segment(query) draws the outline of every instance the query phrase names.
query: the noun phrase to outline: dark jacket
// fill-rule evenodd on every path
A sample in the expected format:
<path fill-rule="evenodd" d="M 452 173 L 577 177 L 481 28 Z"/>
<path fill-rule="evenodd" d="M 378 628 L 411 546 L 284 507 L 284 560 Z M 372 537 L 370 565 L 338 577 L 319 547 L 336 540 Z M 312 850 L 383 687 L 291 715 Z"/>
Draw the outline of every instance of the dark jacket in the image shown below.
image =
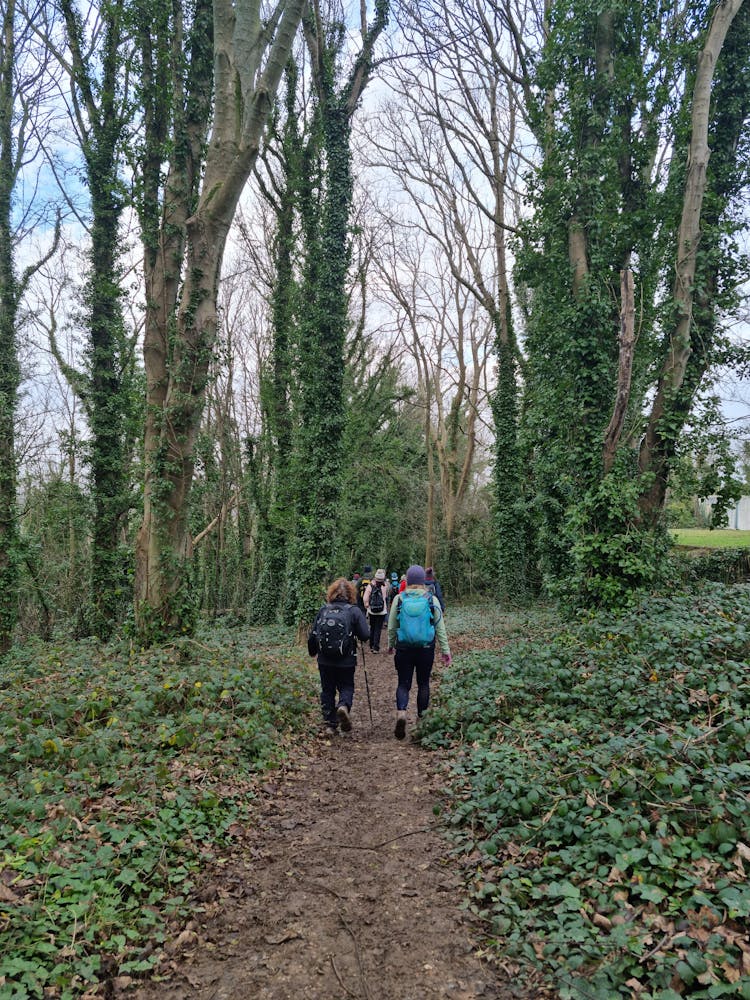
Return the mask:
<path fill-rule="evenodd" d="M 430 575 L 425 577 L 425 585 L 427 589 L 432 591 L 439 603 L 442 611 L 445 611 L 445 603 L 441 587 L 439 581 L 434 576 Z"/>
<path fill-rule="evenodd" d="M 308 651 L 310 656 L 317 656 L 319 665 L 333 667 L 355 668 L 357 662 L 356 649 L 351 653 L 342 657 L 334 656 L 327 654 L 321 654 L 318 649 L 317 630 L 318 623 L 324 610 L 329 605 L 325 604 L 319 611 L 308 636 Z M 357 605 L 350 605 L 344 602 L 334 602 L 349 609 L 352 631 L 357 638 L 364 642 L 368 641 L 370 637 L 370 629 L 364 613 Z"/>

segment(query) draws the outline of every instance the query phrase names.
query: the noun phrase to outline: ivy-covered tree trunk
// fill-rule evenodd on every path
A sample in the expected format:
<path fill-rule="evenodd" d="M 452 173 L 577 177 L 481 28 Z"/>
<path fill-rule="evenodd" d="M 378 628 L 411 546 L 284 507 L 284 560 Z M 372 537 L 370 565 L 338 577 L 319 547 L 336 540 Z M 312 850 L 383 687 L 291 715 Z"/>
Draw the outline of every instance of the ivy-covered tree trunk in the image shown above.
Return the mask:
<path fill-rule="evenodd" d="M 14 104 L 15 36 L 15 3 L 11 0 L 5 5 L 2 29 L 2 48 L 0 52 L 0 653 L 6 653 L 12 642 L 18 614 L 18 536 L 16 482 L 15 421 L 19 383 L 19 368 L 16 343 L 17 288 L 14 266 L 11 203 L 15 177 L 12 125 Z"/>
<path fill-rule="evenodd" d="M 731 300 L 726 236 L 733 226 L 726 208 L 744 183 L 745 169 L 736 151 L 747 117 L 747 35 L 734 26 L 740 46 L 726 57 L 722 47 L 742 0 L 726 0 L 693 7 L 665 21 L 663 8 L 651 1 L 626 8 L 613 4 L 597 9 L 576 0 L 566 0 L 550 7 L 550 36 L 538 76 L 548 97 L 533 117 L 545 158 L 535 189 L 536 216 L 526 231 L 529 241 L 520 256 L 522 273 L 531 288 L 526 424 L 532 450 L 542 560 L 547 582 L 587 601 L 613 603 L 658 578 L 664 547 L 660 529 L 669 469 L 699 386 L 714 360 L 717 312 Z M 635 333 L 629 320 L 629 280 L 620 287 L 620 274 L 632 271 L 635 300 Z M 714 67 L 723 65 L 732 90 L 713 86 Z M 709 135 L 717 156 L 719 183 L 713 183 L 708 157 Z M 663 289 L 672 285 L 671 303 L 659 301 Z M 657 156 L 667 146 L 672 154 L 665 164 Z"/>
<path fill-rule="evenodd" d="M 139 94 L 144 110 L 143 147 L 136 152 L 136 168 L 141 181 L 138 208 L 144 252 L 145 309 L 143 350 L 146 379 L 146 407 L 144 433 L 144 459 L 145 475 L 142 523 L 136 541 L 135 605 L 140 631 L 158 634 L 164 626 L 159 622 L 161 577 L 159 537 L 152 527 L 155 522 L 153 508 L 161 503 L 160 492 L 151 484 L 158 469 L 161 437 L 169 379 L 171 345 L 176 333 L 177 305 L 181 287 L 185 249 L 187 221 L 197 202 L 203 150 L 210 117 L 213 76 L 213 0 L 198 0 L 189 21 L 181 10 L 144 0 L 133 7 L 141 62 Z M 161 174 L 165 161 L 168 165 L 164 181 Z M 184 60 L 183 48 L 190 56 Z"/>
<path fill-rule="evenodd" d="M 72 382 L 80 387 L 91 431 L 88 459 L 91 472 L 94 512 L 92 529 L 90 613 L 86 615 L 87 627 L 98 634 L 108 635 L 126 605 L 128 556 L 122 529 L 130 505 L 129 450 L 136 407 L 132 348 L 126 337 L 122 313 L 120 222 L 124 205 L 119 173 L 125 127 L 130 114 L 126 96 L 120 93 L 124 61 L 125 15 L 121 2 L 103 7 L 100 46 L 101 69 L 99 74 L 85 54 L 85 26 L 71 0 L 60 0 L 72 56 L 71 89 L 91 200 L 90 267 L 86 282 L 85 305 L 89 337 L 85 373 L 72 375 Z"/>
<path fill-rule="evenodd" d="M 213 0 L 213 36 L 214 112 L 200 194 L 194 208 L 184 196 L 178 203 L 178 210 L 192 209 L 184 225 L 186 261 L 177 314 L 165 315 L 166 327 L 152 330 L 144 348 L 149 393 L 143 518 L 136 547 L 136 616 L 144 636 L 191 628 L 193 616 L 189 592 L 191 546 L 187 506 L 194 468 L 194 451 L 205 395 L 206 381 L 216 339 L 217 290 L 226 239 L 243 188 L 256 161 L 261 134 L 302 14 L 305 0 L 281 0 L 268 23 L 262 20 L 257 5 L 246 1 Z M 180 269 L 178 260 L 171 260 L 161 272 L 166 275 Z M 203 88 L 195 93 L 196 101 L 206 100 L 207 92 Z M 163 219 L 163 228 L 169 228 L 171 219 Z"/>
<path fill-rule="evenodd" d="M 285 588 L 288 542 L 292 532 L 293 491 L 290 475 L 294 420 L 292 382 L 292 359 L 296 345 L 296 325 L 298 290 L 295 268 L 297 249 L 295 222 L 300 192 L 302 144 L 297 118 L 296 98 L 299 75 L 296 64 L 291 59 L 286 70 L 285 119 L 280 143 L 281 175 L 277 183 L 278 193 L 275 198 L 268 192 L 276 217 L 274 253 L 274 277 L 271 300 L 273 341 L 269 366 L 262 379 L 261 399 L 266 430 L 262 444 L 266 448 L 265 489 L 261 490 L 261 471 L 255 448 L 252 454 L 257 467 L 253 491 L 258 517 L 258 573 L 251 606 L 252 620 L 270 623 L 279 617 L 279 611 L 286 603 Z"/>
<path fill-rule="evenodd" d="M 287 570 L 290 609 L 293 620 L 303 628 L 320 604 L 321 587 L 330 572 L 335 540 L 337 510 L 340 500 L 341 447 L 344 424 L 343 361 L 347 323 L 345 286 L 350 254 L 348 229 L 351 194 L 350 151 L 350 121 L 343 109 L 328 106 L 323 113 L 323 146 L 327 156 L 326 193 L 321 217 L 313 210 L 309 182 L 305 211 L 306 256 L 301 296 L 306 308 L 300 317 L 297 339 L 299 382 L 297 393 L 298 425 L 294 445 L 292 475 L 295 488 L 294 533 L 291 540 Z"/>
<path fill-rule="evenodd" d="M 711 362 L 716 338 L 721 286 L 734 290 L 727 273 L 728 259 L 722 244 L 722 222 L 733 198 L 740 194 L 744 173 L 736 167 L 737 154 L 750 114 L 750 5 L 739 0 L 727 0 L 717 5 L 698 64 L 691 96 L 690 134 L 672 294 L 672 316 L 661 372 L 639 454 L 639 467 L 649 484 L 639 499 L 640 512 L 650 526 L 657 526 L 663 513 L 671 464 L 696 393 Z M 712 88 L 715 72 L 719 79 L 716 87 Z"/>
<path fill-rule="evenodd" d="M 351 153 L 351 120 L 371 73 L 374 47 L 388 20 L 389 0 L 377 0 L 374 21 L 364 34 L 362 48 L 344 88 L 336 90 L 337 63 L 342 53 L 344 34 L 342 24 L 324 25 L 317 2 L 304 22 L 316 92 L 316 121 L 306 162 L 308 173 L 302 180 L 302 222 L 305 240 L 305 261 L 300 301 L 303 306 L 298 335 L 298 424 L 292 469 L 295 497 L 294 535 L 290 545 L 287 571 L 289 615 L 303 632 L 320 603 L 322 589 L 332 569 L 342 485 L 342 443 L 345 419 L 344 382 L 344 348 L 348 326 L 346 285 L 351 253 L 349 226 L 352 198 Z M 316 180 L 312 171 L 321 167 L 320 152 L 324 159 L 324 174 L 319 175 L 324 194 L 319 204 L 316 199 Z"/>

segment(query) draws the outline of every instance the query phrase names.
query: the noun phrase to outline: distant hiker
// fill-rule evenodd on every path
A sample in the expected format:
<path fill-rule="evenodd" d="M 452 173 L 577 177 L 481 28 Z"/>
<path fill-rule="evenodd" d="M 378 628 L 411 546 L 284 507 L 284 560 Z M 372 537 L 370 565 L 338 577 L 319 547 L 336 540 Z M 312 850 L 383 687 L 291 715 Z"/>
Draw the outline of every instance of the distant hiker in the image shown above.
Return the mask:
<path fill-rule="evenodd" d="M 406 579 L 406 574 L 402 574 L 400 578 L 399 587 L 399 592 L 403 592 L 406 588 L 407 584 Z"/>
<path fill-rule="evenodd" d="M 399 591 L 399 579 L 397 574 L 395 571 L 390 574 L 389 601 L 389 609 L 393 600 Z"/>
<path fill-rule="evenodd" d="M 373 576 L 373 572 L 372 565 L 364 565 L 363 572 L 358 581 L 357 590 L 357 604 L 364 613 L 366 610 L 364 602 L 364 593 L 366 589 L 370 584 Z"/>
<path fill-rule="evenodd" d="M 442 662 L 447 666 L 452 661 L 443 614 L 437 597 L 425 588 L 425 570 L 419 565 L 409 566 L 406 575 L 406 589 L 398 594 L 392 605 L 388 622 L 389 655 L 395 653 L 395 664 L 398 680 L 396 694 L 396 715 L 395 736 L 399 739 L 404 739 L 406 728 L 406 713 L 414 672 L 417 677 L 417 711 L 420 719 L 428 706 L 430 695 L 430 677 L 434 660 L 436 639 L 440 646 Z"/>
<path fill-rule="evenodd" d="M 380 641 L 383 624 L 386 620 L 388 596 L 388 586 L 384 569 L 378 569 L 370 585 L 364 591 L 364 602 L 368 615 L 370 630 L 370 648 L 375 653 L 380 652 Z"/>
<path fill-rule="evenodd" d="M 445 603 L 441 587 L 439 581 L 435 578 L 433 567 L 430 566 L 425 569 L 425 582 L 427 589 L 433 593 L 437 598 L 444 613 L 445 610 Z"/>
<path fill-rule="evenodd" d="M 370 631 L 363 613 L 357 606 L 357 596 L 353 583 L 342 577 L 334 581 L 327 590 L 326 603 L 319 611 L 308 637 L 308 651 L 311 656 L 317 656 L 321 685 L 320 701 L 326 733 L 334 734 L 339 723 L 342 731 L 347 732 L 352 728 L 350 717 L 354 692 L 354 677 L 357 660 L 357 639 L 369 641 Z"/>

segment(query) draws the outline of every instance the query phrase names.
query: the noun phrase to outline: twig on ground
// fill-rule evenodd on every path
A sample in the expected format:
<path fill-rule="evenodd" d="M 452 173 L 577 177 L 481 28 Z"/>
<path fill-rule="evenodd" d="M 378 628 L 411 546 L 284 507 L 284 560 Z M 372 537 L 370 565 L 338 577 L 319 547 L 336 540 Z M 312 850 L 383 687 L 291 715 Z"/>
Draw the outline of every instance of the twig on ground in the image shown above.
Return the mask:
<path fill-rule="evenodd" d="M 389 844 L 410 836 L 431 831 L 434 827 L 429 825 L 424 827 L 409 831 L 374 845 L 337 844 L 335 846 L 342 849 L 363 850 L 377 850 Z"/>
<path fill-rule="evenodd" d="M 654 948 L 653 948 L 647 953 L 639 958 L 639 964 L 643 965 L 644 964 L 659 952 L 674 938 L 679 935 L 667 932 Z"/>
<path fill-rule="evenodd" d="M 349 989 L 344 982 L 336 966 L 335 961 L 333 955 L 331 954 L 330 959 L 333 970 L 339 983 L 344 990 L 349 996 L 356 997 L 356 994 Z"/>
<path fill-rule="evenodd" d="M 342 924 L 351 937 L 354 944 L 356 960 L 358 964 L 363 987 L 366 1000 L 371 1000 L 371 996 L 364 970 L 358 939 L 344 918 L 340 911 L 339 916 Z"/>

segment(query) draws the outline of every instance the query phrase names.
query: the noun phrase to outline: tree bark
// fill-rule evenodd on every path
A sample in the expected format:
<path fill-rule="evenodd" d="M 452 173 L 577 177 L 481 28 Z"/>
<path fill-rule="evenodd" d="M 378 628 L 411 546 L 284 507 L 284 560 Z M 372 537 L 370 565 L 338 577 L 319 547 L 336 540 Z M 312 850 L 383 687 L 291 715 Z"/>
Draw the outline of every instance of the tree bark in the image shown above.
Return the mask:
<path fill-rule="evenodd" d="M 691 329 L 697 256 L 701 232 L 701 217 L 707 180 L 709 115 L 714 70 L 731 24 L 742 5 L 742 0 L 723 0 L 716 7 L 704 48 L 700 54 L 693 92 L 690 141 L 687 159 L 687 172 L 678 241 L 673 297 L 675 318 L 655 395 L 639 455 L 640 472 L 653 474 L 651 484 L 639 501 L 641 512 L 647 520 L 657 519 L 665 503 L 670 460 L 674 443 L 682 428 L 666 427 L 672 408 L 684 380 L 691 353 Z"/>
<path fill-rule="evenodd" d="M 214 48 L 213 52 L 215 107 L 201 191 L 195 210 L 185 223 L 186 264 L 171 354 L 164 352 L 170 320 L 149 345 L 145 357 L 151 395 L 152 420 L 147 428 L 144 515 L 136 546 L 136 616 L 142 632 L 153 634 L 154 628 L 171 631 L 189 627 L 191 616 L 186 593 L 186 575 L 192 548 L 187 519 L 188 501 L 193 474 L 195 442 L 203 406 L 208 370 L 216 338 L 218 284 L 226 240 L 240 196 L 257 157 L 262 131 L 301 18 L 305 0 L 281 0 L 268 22 L 261 22 L 259 5 L 248 1 L 214 0 Z"/>
<path fill-rule="evenodd" d="M 629 402 L 635 342 L 635 313 L 633 275 L 631 270 L 622 270 L 621 275 L 621 321 L 617 387 L 612 417 L 604 436 L 603 465 L 605 474 L 611 470 L 622 432 Z"/>

